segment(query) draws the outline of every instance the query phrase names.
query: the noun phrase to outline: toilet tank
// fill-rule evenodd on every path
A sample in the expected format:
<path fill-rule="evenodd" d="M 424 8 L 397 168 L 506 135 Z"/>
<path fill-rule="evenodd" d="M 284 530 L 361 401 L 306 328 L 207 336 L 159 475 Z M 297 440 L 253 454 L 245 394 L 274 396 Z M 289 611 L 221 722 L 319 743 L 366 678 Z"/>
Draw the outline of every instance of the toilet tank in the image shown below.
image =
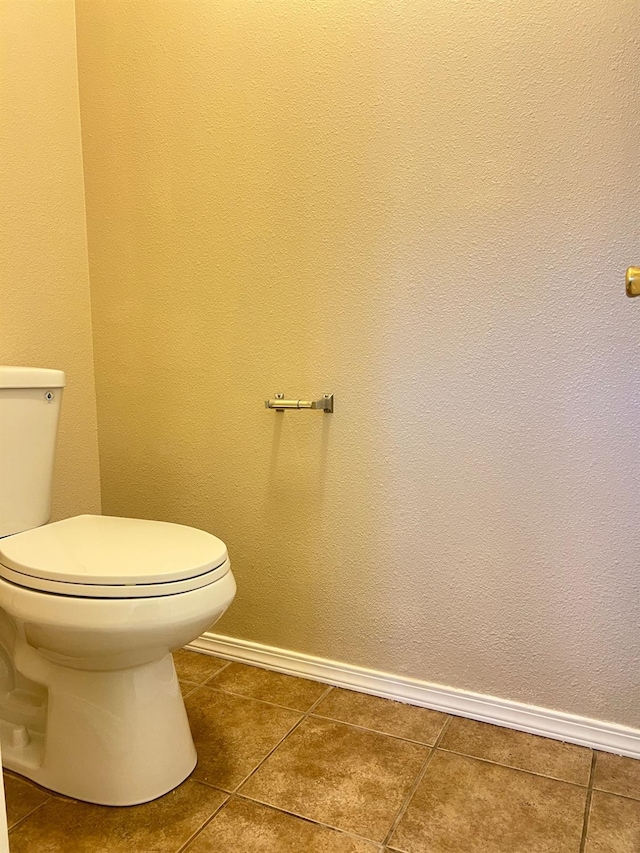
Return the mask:
<path fill-rule="evenodd" d="M 50 520 L 55 448 L 65 374 L 59 370 L 36 368 L 0 366 L 0 537 L 16 533 L 45 524 Z"/>

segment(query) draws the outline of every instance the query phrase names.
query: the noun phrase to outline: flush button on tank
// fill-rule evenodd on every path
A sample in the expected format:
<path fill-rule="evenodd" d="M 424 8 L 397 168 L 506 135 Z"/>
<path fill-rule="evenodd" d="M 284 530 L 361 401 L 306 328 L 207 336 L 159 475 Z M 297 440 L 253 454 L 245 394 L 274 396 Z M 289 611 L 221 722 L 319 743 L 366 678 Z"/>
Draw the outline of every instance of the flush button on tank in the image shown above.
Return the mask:
<path fill-rule="evenodd" d="M 44 395 L 45 400 L 49 403 L 51 403 L 55 398 L 55 394 L 52 390 L 47 390 Z"/>

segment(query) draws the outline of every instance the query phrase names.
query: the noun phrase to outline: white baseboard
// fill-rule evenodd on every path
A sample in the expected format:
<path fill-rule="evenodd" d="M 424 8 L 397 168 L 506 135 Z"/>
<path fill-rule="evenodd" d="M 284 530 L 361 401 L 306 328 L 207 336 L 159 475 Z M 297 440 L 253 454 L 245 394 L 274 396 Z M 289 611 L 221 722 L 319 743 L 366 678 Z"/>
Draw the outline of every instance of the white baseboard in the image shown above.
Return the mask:
<path fill-rule="evenodd" d="M 190 648 L 227 659 L 261 667 L 290 675 L 311 679 L 346 688 L 538 735 L 640 759 L 640 730 L 570 714 L 382 672 L 212 633 L 207 633 L 190 644 Z"/>

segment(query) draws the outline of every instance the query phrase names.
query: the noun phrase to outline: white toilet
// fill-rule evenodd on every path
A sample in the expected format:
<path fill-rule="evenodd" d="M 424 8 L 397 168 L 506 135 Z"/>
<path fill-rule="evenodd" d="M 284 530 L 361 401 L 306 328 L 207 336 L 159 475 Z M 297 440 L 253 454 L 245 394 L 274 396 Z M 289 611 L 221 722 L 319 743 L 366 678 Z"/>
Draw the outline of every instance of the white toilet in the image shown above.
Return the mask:
<path fill-rule="evenodd" d="M 3 765 L 45 787 L 74 798 L 100 804 L 120 806 L 146 802 L 164 794 L 185 779 L 196 765 L 196 755 L 171 653 L 206 631 L 229 607 L 237 590 L 224 543 L 209 533 L 181 525 L 146 520 L 84 515 L 49 524 L 55 443 L 65 377 L 63 371 L 18 367 L 0 367 L 0 538 L 0 615 L 0 729 Z"/>

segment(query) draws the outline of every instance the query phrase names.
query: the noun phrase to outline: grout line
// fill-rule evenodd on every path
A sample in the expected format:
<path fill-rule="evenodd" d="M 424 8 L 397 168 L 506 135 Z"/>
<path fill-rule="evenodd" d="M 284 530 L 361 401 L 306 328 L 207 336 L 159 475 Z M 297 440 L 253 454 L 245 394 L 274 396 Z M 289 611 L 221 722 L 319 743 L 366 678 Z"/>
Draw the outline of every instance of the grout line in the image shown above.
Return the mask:
<path fill-rule="evenodd" d="M 222 689 L 208 683 L 195 685 L 197 689 L 204 687 L 219 694 L 230 695 L 243 699 L 257 702 L 301 714 L 306 718 L 310 716 L 314 718 L 336 723 L 420 746 L 432 749 L 435 745 L 372 728 L 347 721 L 314 713 L 316 708 L 335 687 L 327 684 L 327 688 L 306 711 L 290 706 L 232 691 L 228 689 Z M 193 691 L 191 691 L 182 698 L 192 695 Z"/>
<path fill-rule="evenodd" d="M 298 714 L 307 716 L 306 715 L 310 712 L 273 702 L 268 700 L 260 699 L 255 697 L 220 689 L 208 684 L 201 685 L 198 685 L 198 689 L 205 687 L 206 689 L 219 694 L 231 696 L 252 702 L 256 702 L 289 711 Z"/>
<path fill-rule="evenodd" d="M 309 715 L 314 717 L 314 719 L 318 719 L 336 723 L 391 738 L 416 745 L 433 749 L 434 744 L 421 741 L 377 729 L 372 728 L 347 721 L 310 712 Z"/>
<path fill-rule="evenodd" d="M 190 687 L 190 689 L 183 693 L 181 688 L 181 693 L 183 700 L 185 699 L 201 686 L 199 684 L 191 682 L 181 681 L 179 680 L 180 685 L 184 685 L 188 684 Z"/>
<path fill-rule="evenodd" d="M 45 801 L 34 808 L 34 809 L 14 823 L 7 827 L 9 832 L 10 833 L 18 827 L 39 810 L 50 800 L 45 800 Z"/>
<path fill-rule="evenodd" d="M 621 794 L 603 789 L 594 787 L 593 789 L 593 793 L 604 794 L 607 796 L 609 796 L 632 801 L 636 803 L 640 802 L 640 796 L 634 796 L 626 794 Z"/>
<path fill-rule="evenodd" d="M 200 684 L 201 687 L 213 680 L 231 665 L 232 661 L 225 661 L 225 663 L 211 675 L 206 678 L 205 681 Z"/>
<path fill-rule="evenodd" d="M 6 767 L 2 767 L 0 770 L 5 776 L 9 776 L 36 789 L 49 798 L 54 797 L 59 798 L 74 799 L 66 795 L 60 794 L 44 786 L 28 777 Z"/>
<path fill-rule="evenodd" d="M 214 691 L 240 697 L 240 698 L 249 699 L 300 713 L 305 715 L 310 713 L 312 708 L 315 708 L 318 703 L 324 698 L 332 687 L 331 686 L 321 694 L 320 698 L 313 702 L 309 709 L 305 710 L 288 705 L 269 700 L 262 699 L 235 691 L 228 688 L 223 688 L 217 687 L 213 684 L 207 682 L 201 686 L 205 686 Z"/>
<path fill-rule="evenodd" d="M 223 794 L 228 797 L 231 797 L 234 793 L 223 788 L 218 784 L 217 784 L 201 779 L 194 778 L 193 774 L 195 773 L 197 768 L 194 768 L 191 776 L 187 778 L 190 779 L 195 783 L 210 788 L 219 792 Z"/>
<path fill-rule="evenodd" d="M 413 784 L 409 790 L 390 828 L 383 841 L 383 849 L 389 845 L 392 837 L 396 830 L 420 784 L 426 773 L 430 763 L 437 750 L 452 719 L 450 715 L 445 722 L 436 740 L 434 745 L 429 752 Z"/>
<path fill-rule="evenodd" d="M 209 686 L 209 682 L 214 681 L 226 668 L 235 663 L 250 669 L 256 669 L 268 672 L 272 672 L 283 675 L 289 678 L 312 682 L 324 685 L 330 689 L 333 689 L 333 685 L 320 679 L 287 673 L 283 673 L 268 666 L 252 662 L 248 663 L 244 661 L 233 658 L 223 658 L 218 655 L 211 655 L 202 650 L 183 647 L 183 650 L 224 661 L 224 665 L 203 682 L 198 684 L 198 686 Z M 218 692 L 226 692 L 241 696 L 244 695 L 224 688 Z M 324 698 L 328 690 L 319 698 Z M 254 698 L 245 696 L 242 698 Z M 285 706 L 280 705 L 280 707 L 289 707 Z M 267 703 L 270 704 L 278 704 L 276 703 Z"/>
<path fill-rule="evenodd" d="M 197 687 L 203 686 L 229 666 L 233 662 L 231 661 L 215 657 L 216 660 L 224 660 L 223 665 L 213 673 L 209 675 L 202 681 L 196 681 L 190 678 L 180 676 L 175 665 L 175 657 L 174 660 L 174 669 L 179 682 L 181 681 L 193 684 Z M 183 647 L 177 651 L 184 651 L 195 654 L 199 654 L 191 649 L 187 649 Z M 214 657 L 214 656 L 201 653 L 202 657 Z"/>
<path fill-rule="evenodd" d="M 301 715 L 297 722 L 291 728 L 274 746 L 263 758 L 249 774 L 235 787 L 234 791 L 228 793 L 233 797 L 239 790 L 262 766 L 267 760 L 283 743 L 301 724 L 307 718 L 311 712 L 328 694 L 333 689 L 331 685 L 327 685 L 327 688 L 310 707 L 305 713 L 299 710 L 286 708 L 279 705 L 250 697 L 246 697 L 235 694 L 239 698 L 247 699 L 271 706 L 272 707 L 277 707 L 292 711 Z M 212 692 L 223 693 L 226 691 L 216 690 L 212 687 L 208 687 Z"/>
<path fill-rule="evenodd" d="M 307 712 L 297 712 L 303 714 L 298 721 L 264 757 L 252 771 L 235 788 L 234 793 L 238 792 L 241 787 L 260 769 L 267 760 L 284 742 L 308 717 L 317 704 L 330 692 L 333 686 L 328 686 L 326 691 L 313 703 Z"/>
<path fill-rule="evenodd" d="M 216 808 L 211 816 L 188 838 L 186 842 L 175 851 L 175 853 L 182 853 L 187 850 L 188 847 L 196 838 L 213 820 L 219 813 L 231 800 L 231 795 L 227 795 L 225 800 Z"/>
<path fill-rule="evenodd" d="M 274 811 L 294 818 L 338 833 L 350 837 L 359 841 L 365 841 L 377 845 L 382 852 L 382 842 L 376 841 L 372 839 L 353 832 L 292 811 L 272 805 L 273 804 L 254 799 L 241 793 L 235 793 L 232 798 Z"/>
<path fill-rule="evenodd" d="M 579 853 L 584 853 L 586 847 L 590 814 L 593 791 L 593 786 L 595 778 L 595 773 L 597 758 L 597 753 L 595 749 L 592 755 L 592 759 L 590 773 L 589 782 L 585 804 L 584 817 Z"/>
<path fill-rule="evenodd" d="M 258 764 L 234 789 L 233 793 L 237 793 L 242 786 L 259 770 L 268 759 L 301 724 L 306 719 L 306 715 L 303 715 L 294 725 L 276 744 L 264 757 Z"/>
<path fill-rule="evenodd" d="M 538 777 L 548 779 L 570 785 L 584 790 L 588 788 L 590 783 L 588 782 L 584 784 L 573 782 L 553 776 L 503 763 L 468 753 L 460 752 L 456 750 L 439 747 L 439 751 L 448 753 L 475 760 L 524 773 Z"/>
<path fill-rule="evenodd" d="M 317 706 L 323 701 L 334 688 L 332 685 L 326 685 L 327 688 L 319 697 L 310 707 L 305 713 L 306 717 L 312 715 Z"/>
<path fill-rule="evenodd" d="M 371 838 L 363 835 L 359 835 L 351 831 L 335 825 L 322 822 L 301 813 L 279 807 L 265 800 L 261 800 L 239 792 L 237 792 L 233 795 L 238 799 L 279 812 L 287 815 L 337 832 L 378 846 L 382 849 L 383 842 Z"/>

